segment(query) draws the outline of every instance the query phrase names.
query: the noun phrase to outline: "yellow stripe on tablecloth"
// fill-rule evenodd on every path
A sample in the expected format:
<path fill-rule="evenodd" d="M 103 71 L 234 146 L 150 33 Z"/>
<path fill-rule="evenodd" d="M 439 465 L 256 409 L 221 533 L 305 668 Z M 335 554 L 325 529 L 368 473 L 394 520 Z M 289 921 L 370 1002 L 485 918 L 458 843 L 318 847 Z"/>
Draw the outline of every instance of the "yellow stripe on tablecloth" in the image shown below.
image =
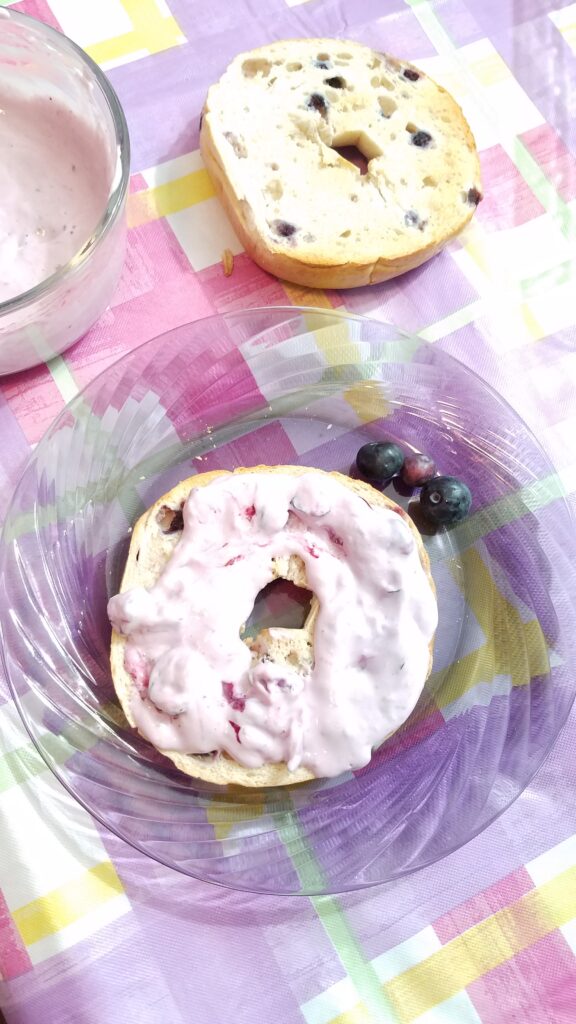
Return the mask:
<path fill-rule="evenodd" d="M 361 423 L 368 423 L 378 419 L 382 419 L 388 416 L 390 412 L 390 406 L 384 396 L 383 389 L 378 383 L 366 382 L 358 382 L 343 391 L 343 396 L 354 411 Z"/>
<path fill-rule="evenodd" d="M 360 359 L 360 351 L 357 345 L 350 341 L 350 335 L 349 324 L 343 316 L 340 320 L 337 313 L 331 322 L 328 317 L 326 326 L 316 326 L 323 322 L 317 318 L 311 308 L 310 313 L 304 313 L 303 318 L 309 330 L 313 333 L 318 349 L 323 355 L 327 365 L 331 367 L 338 366 L 342 364 L 356 364 Z M 319 289 L 310 289 L 300 286 L 282 282 L 287 294 L 295 305 L 309 306 L 314 308 L 334 310 L 325 292 Z"/>
<path fill-rule="evenodd" d="M 517 630 L 522 624 L 518 611 L 500 592 L 487 565 L 476 548 L 469 548 L 457 559 L 451 560 L 451 568 L 458 583 L 462 578 L 471 584 L 467 590 L 466 597 L 468 603 L 485 634 L 492 635 L 496 624 L 505 623 L 505 641 L 509 640 L 509 630 Z M 498 636 L 497 641 L 501 641 L 502 637 Z"/>
<path fill-rule="evenodd" d="M 400 1024 L 411 1024 L 420 1015 L 453 996 L 481 977 L 563 925 L 576 918 L 576 867 L 572 867 L 538 889 L 532 890 L 509 906 L 469 929 L 423 961 L 387 982 L 383 989 L 393 1005 Z"/>
<path fill-rule="evenodd" d="M 203 169 L 195 171 L 166 183 L 133 193 L 128 197 L 128 226 L 133 228 L 181 211 L 214 196 L 214 188 L 207 172 Z"/>
<path fill-rule="evenodd" d="M 561 27 L 560 31 L 569 47 L 576 53 L 576 22 Z"/>
<path fill-rule="evenodd" d="M 139 51 L 136 34 L 133 32 L 128 32 L 116 37 L 84 47 L 89 56 L 98 64 L 103 65 L 123 60 L 133 54 L 136 55 Z"/>
<path fill-rule="evenodd" d="M 314 330 L 315 338 L 328 366 L 333 367 L 344 365 L 357 365 L 360 360 L 360 354 L 358 346 L 350 340 L 349 324 L 344 320 L 340 321 L 335 320 L 331 325 Z"/>
<path fill-rule="evenodd" d="M 435 705 L 440 709 L 451 704 L 480 683 L 490 683 L 497 675 L 505 675 L 510 677 L 511 686 L 528 685 L 534 676 L 545 675 L 549 670 L 549 653 L 539 623 L 534 620 L 522 625 L 525 644 L 524 654 L 529 667 L 517 660 L 507 658 L 507 663 L 502 664 L 503 642 L 496 644 L 490 641 L 471 653 L 460 658 L 457 663 L 432 675 L 430 681 L 433 688 Z M 445 679 L 449 679 L 449 685 L 445 684 Z"/>
<path fill-rule="evenodd" d="M 329 368 L 345 365 L 354 365 L 361 366 L 362 356 L 360 347 L 350 339 L 350 325 L 345 319 L 339 320 L 335 316 L 334 321 L 325 326 L 315 327 L 314 312 L 303 315 L 308 328 L 313 331 L 318 349 L 322 354 Z M 341 395 L 353 410 L 361 423 L 366 423 L 388 416 L 390 407 L 383 394 L 381 386 L 367 381 L 360 381 L 343 390 Z M 296 305 L 330 310 L 334 308 L 324 290 L 312 289 L 282 281 L 283 287 L 291 301 Z M 336 371 L 334 378 L 339 377 Z"/>
<path fill-rule="evenodd" d="M 538 620 L 523 622 L 519 612 L 501 593 L 477 550 L 469 549 L 460 556 L 464 578 L 475 581 L 465 597 L 487 640 L 478 649 L 462 657 L 454 664 L 430 677 L 438 708 L 446 707 L 482 681 L 487 683 L 498 676 L 509 676 L 513 686 L 528 684 L 533 677 L 546 674 L 549 670 L 549 650 Z"/>
<path fill-rule="evenodd" d="M 286 281 L 282 281 L 282 285 L 290 300 L 295 306 L 308 306 L 317 308 L 334 309 L 325 291 L 294 284 Z"/>
<path fill-rule="evenodd" d="M 472 72 L 478 81 L 484 86 L 490 86 L 509 79 L 511 75 L 510 70 L 500 54 L 495 52 L 475 60 L 469 65 Z"/>
<path fill-rule="evenodd" d="M 122 884 L 111 861 L 105 861 L 89 869 L 81 875 L 47 894 L 12 912 L 12 916 L 24 941 L 28 946 L 61 930 L 109 900 L 124 892 Z"/>
<path fill-rule="evenodd" d="M 246 797 L 243 792 L 236 792 L 234 787 L 228 787 L 234 791 L 229 794 L 231 798 L 236 797 L 237 803 L 220 802 L 213 799 L 206 807 L 206 816 L 209 823 L 213 826 L 216 839 L 223 840 L 234 834 L 239 826 L 243 825 L 263 816 L 265 809 L 265 796 L 258 798 Z"/>
<path fill-rule="evenodd" d="M 121 0 L 122 5 L 130 17 L 133 27 L 132 31 L 86 47 L 87 52 L 98 63 L 104 64 L 120 60 L 143 51 L 150 54 L 158 53 L 187 41 L 173 15 L 165 15 L 154 0 Z"/>
<path fill-rule="evenodd" d="M 155 0 L 121 0 L 122 5 L 128 14 L 136 31 L 146 42 L 146 47 L 151 52 L 155 52 L 183 42 L 185 38 L 176 20 L 172 14 L 163 12 Z"/>
<path fill-rule="evenodd" d="M 339 1015 L 331 1020 L 329 1024 L 375 1024 L 375 1021 L 363 1003 L 358 1003 L 357 1005 Z"/>
<path fill-rule="evenodd" d="M 358 346 L 349 339 L 349 326 L 345 321 L 339 322 L 335 320 L 330 326 L 318 328 L 314 332 L 318 347 L 330 367 L 348 363 L 357 364 L 361 358 Z M 387 416 L 389 411 L 389 406 L 378 387 L 368 388 L 364 383 L 360 382 L 344 390 L 342 394 L 362 423 L 368 422 Z M 332 310 L 333 307 L 325 291 L 296 285 L 283 281 L 284 289 L 292 302 L 296 305 Z M 307 322 L 313 327 L 313 315 Z"/>
<path fill-rule="evenodd" d="M 489 253 L 486 250 L 486 246 L 482 231 L 470 231 L 466 234 L 463 246 L 465 250 L 487 278 L 491 278 Z"/>
<path fill-rule="evenodd" d="M 292 303 L 297 306 L 308 306 L 317 308 L 334 309 L 325 291 L 294 284 L 286 281 L 282 281 L 282 285 Z"/>
<path fill-rule="evenodd" d="M 569 4 L 568 7 L 549 12 L 549 17 L 563 37 L 569 47 L 576 52 L 576 20 L 572 20 L 575 10 L 575 4 Z"/>
<path fill-rule="evenodd" d="M 546 332 L 542 325 L 541 325 L 532 311 L 528 303 L 523 303 L 520 307 L 520 313 L 529 334 L 533 340 L 539 340 L 546 336 Z"/>

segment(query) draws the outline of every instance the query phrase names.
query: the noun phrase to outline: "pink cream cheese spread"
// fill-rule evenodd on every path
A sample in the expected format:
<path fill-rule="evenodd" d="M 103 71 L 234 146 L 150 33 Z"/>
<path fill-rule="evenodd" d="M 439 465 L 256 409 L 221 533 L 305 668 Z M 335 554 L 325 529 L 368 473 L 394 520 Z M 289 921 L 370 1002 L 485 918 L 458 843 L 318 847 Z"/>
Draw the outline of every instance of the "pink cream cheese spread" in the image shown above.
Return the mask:
<path fill-rule="evenodd" d="M 91 237 L 106 209 L 111 179 L 110 158 L 102 139 L 92 127 L 50 96 L 28 97 L 0 90 L 0 302 L 10 299 L 39 284 L 71 260 Z"/>
<path fill-rule="evenodd" d="M 156 583 L 150 589 L 136 588 L 111 598 L 107 609 L 114 628 L 126 636 L 125 667 L 135 682 L 131 707 L 136 727 L 156 748 L 184 753 L 225 752 L 248 768 L 285 761 L 291 771 L 302 765 L 319 778 L 366 766 L 375 747 L 406 720 L 418 700 L 429 670 L 429 648 L 437 623 L 437 605 L 410 528 L 395 511 L 372 506 L 337 479 L 311 472 L 302 475 L 250 473 L 217 478 L 207 486 L 192 489 L 183 509 L 183 534 Z M 304 673 L 253 654 L 241 639 L 241 629 L 251 613 L 258 592 L 275 577 L 273 560 L 295 555 L 304 560 L 309 587 L 320 603 L 314 630 L 312 669 Z"/>

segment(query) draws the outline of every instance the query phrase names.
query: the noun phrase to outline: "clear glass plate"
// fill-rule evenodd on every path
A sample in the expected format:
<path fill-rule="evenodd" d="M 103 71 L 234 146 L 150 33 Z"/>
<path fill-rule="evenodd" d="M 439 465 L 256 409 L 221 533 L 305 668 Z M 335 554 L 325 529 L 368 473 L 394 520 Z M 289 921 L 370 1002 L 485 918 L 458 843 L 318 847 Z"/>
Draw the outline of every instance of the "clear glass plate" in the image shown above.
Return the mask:
<path fill-rule="evenodd" d="M 517 797 L 542 762 L 567 717 L 575 692 L 570 665 L 576 633 L 575 610 L 570 599 L 573 522 L 551 463 L 519 417 L 474 374 L 439 350 L 384 324 L 338 313 L 289 307 L 237 312 L 200 321 L 148 342 L 113 365 L 67 406 L 34 452 L 14 496 L 1 539 L 0 565 L 5 592 L 0 614 L 3 654 L 10 686 L 26 726 L 39 751 L 63 784 L 99 821 L 146 855 L 191 876 L 250 891 L 293 894 L 346 891 L 391 880 L 440 858 L 472 838 Z M 183 776 L 126 725 L 115 699 L 108 663 L 110 632 L 105 603 L 118 589 L 133 522 L 162 492 L 195 471 L 268 463 L 295 463 L 348 472 L 361 443 L 385 437 L 433 455 L 441 470 L 465 478 L 474 494 L 473 515 L 453 529 L 424 535 L 438 592 L 440 618 L 432 674 L 414 714 L 359 773 L 293 787 L 255 791 L 217 787 Z M 406 506 L 408 500 L 392 489 L 390 495 Z"/>

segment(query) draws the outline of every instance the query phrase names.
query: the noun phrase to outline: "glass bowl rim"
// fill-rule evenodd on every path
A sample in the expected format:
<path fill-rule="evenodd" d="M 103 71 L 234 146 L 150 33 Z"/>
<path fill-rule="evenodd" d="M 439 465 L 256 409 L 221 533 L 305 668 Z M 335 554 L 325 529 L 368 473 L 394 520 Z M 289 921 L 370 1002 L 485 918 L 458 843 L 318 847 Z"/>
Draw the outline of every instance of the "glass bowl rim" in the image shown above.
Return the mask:
<path fill-rule="evenodd" d="M 49 276 L 25 291 L 0 303 L 0 322 L 5 315 L 30 305 L 52 291 L 63 281 L 73 277 L 90 258 L 117 220 L 127 194 L 130 177 L 130 140 L 127 122 L 121 103 L 110 81 L 91 57 L 67 36 L 36 18 L 8 8 L 0 8 L 0 19 L 6 19 L 23 28 L 32 28 L 56 48 L 60 54 L 69 52 L 89 71 L 105 101 L 113 122 L 117 157 L 113 172 L 111 189 L 104 212 L 89 238 L 83 244 L 80 250 L 65 264 Z"/>

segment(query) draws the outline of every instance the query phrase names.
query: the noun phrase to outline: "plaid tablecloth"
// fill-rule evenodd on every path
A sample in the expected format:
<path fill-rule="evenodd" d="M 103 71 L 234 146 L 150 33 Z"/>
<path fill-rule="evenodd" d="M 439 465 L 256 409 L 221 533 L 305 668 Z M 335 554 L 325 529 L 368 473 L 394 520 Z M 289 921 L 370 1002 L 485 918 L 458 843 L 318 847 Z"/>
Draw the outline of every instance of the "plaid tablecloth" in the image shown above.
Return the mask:
<path fill-rule="evenodd" d="M 66 401 L 117 357 L 160 332 L 209 313 L 265 304 L 301 303 L 359 311 L 418 332 L 473 367 L 519 411 L 551 453 L 568 493 L 576 493 L 576 343 L 574 294 L 576 223 L 576 4 L 553 0 L 113 0 L 27 0 L 12 5 L 68 33 L 108 72 L 125 108 L 134 144 L 126 269 L 111 308 L 92 331 L 63 358 L 0 382 L 0 517 L 31 448 Z M 493 826 L 455 855 L 401 882 L 344 897 L 274 899 L 229 892 L 187 879 L 139 856 L 98 826 L 69 798 L 30 745 L 0 679 L 0 1004 L 9 1024 L 190 1024 L 298 1024 L 567 1024 L 576 1021 L 576 717 L 565 728 L 552 754 L 524 794 Z M 463 238 L 421 270 L 379 287 L 340 293 L 313 292 L 281 283 L 257 269 L 242 251 L 216 199 L 198 152 L 198 120 L 206 89 L 237 51 L 294 35 L 350 37 L 415 61 L 456 94 L 471 123 L 480 149 L 486 198 Z M 220 260 L 226 247 L 235 254 L 234 274 L 226 278 Z"/>

